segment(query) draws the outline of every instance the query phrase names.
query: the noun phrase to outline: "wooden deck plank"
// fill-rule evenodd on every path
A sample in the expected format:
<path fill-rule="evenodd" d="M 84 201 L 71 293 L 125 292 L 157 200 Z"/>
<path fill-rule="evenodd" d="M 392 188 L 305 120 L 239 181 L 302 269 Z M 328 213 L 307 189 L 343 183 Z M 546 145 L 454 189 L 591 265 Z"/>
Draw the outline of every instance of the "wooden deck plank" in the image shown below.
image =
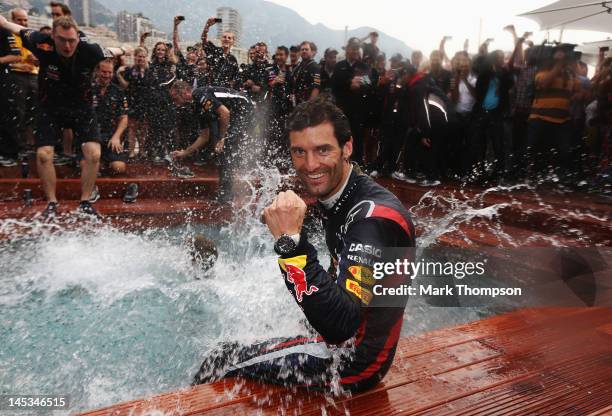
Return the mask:
<path fill-rule="evenodd" d="M 473 340 L 481 339 L 493 333 L 501 335 L 502 333 L 522 330 L 526 327 L 532 327 L 540 325 L 545 322 L 549 322 L 557 320 L 563 320 L 571 315 L 587 313 L 590 309 L 584 308 L 526 308 L 509 313 L 489 318 L 485 320 L 472 322 L 453 327 L 439 329 L 424 334 L 420 334 L 400 339 L 397 357 L 408 357 Z"/>
<path fill-rule="evenodd" d="M 391 400 L 396 406 L 409 414 L 436 414 L 432 411 L 438 406 L 447 405 L 455 410 L 457 402 L 473 396 L 487 394 L 488 390 L 523 382 L 525 378 L 530 376 L 539 377 L 548 367 L 536 367 L 526 352 L 523 356 L 515 355 L 510 359 L 506 357 L 489 361 L 438 375 L 427 380 L 423 379 L 387 390 L 387 397 L 396 397 Z M 562 352 L 558 349 L 548 352 L 558 358 L 570 359 L 580 345 L 578 341 L 572 345 L 567 345 Z M 360 401 L 356 400 L 346 401 L 346 409 L 352 414 L 360 414 Z M 550 362 L 548 369 L 552 371 L 558 366 L 562 365 L 564 361 Z M 491 401 L 495 407 L 497 399 Z M 365 399 L 376 402 L 375 398 Z M 612 370 L 609 365 L 606 371 Z M 434 390 L 436 393 L 434 398 L 432 394 Z M 538 360 L 538 365 L 543 363 Z M 329 414 L 335 414 L 332 410 Z"/>
<path fill-rule="evenodd" d="M 376 409 L 381 401 L 384 403 L 389 402 L 388 408 L 392 409 L 391 414 L 438 415 L 436 414 L 453 415 L 464 414 L 460 410 L 466 410 L 465 414 L 516 414 L 522 415 L 529 414 L 529 406 L 523 406 L 512 413 L 513 401 L 519 400 L 520 405 L 533 404 L 524 401 L 521 394 L 512 390 L 513 386 L 522 384 L 531 378 L 541 387 L 546 396 L 535 402 L 536 407 L 547 400 L 558 403 L 554 397 L 549 397 L 548 386 L 543 384 L 541 379 L 555 368 L 566 364 L 566 362 L 559 362 L 548 368 L 533 369 L 523 368 L 516 368 L 505 359 L 496 359 L 489 362 L 461 369 L 426 380 L 421 380 L 398 387 L 379 392 L 372 396 L 359 397 L 346 401 L 335 409 L 329 407 L 325 410 L 331 415 L 348 413 L 352 415 L 369 414 L 371 409 Z M 598 402 L 609 396 L 609 388 L 604 387 L 590 394 L 583 389 L 579 389 L 586 395 L 583 405 L 592 404 L 594 400 Z M 509 403 L 500 402 L 498 398 L 488 395 L 500 389 L 510 389 L 514 396 Z M 473 396 L 484 398 L 484 404 L 494 409 L 479 408 L 480 403 L 474 402 Z M 567 398 L 567 387 L 556 398 Z M 574 404 L 571 400 L 561 405 L 569 408 Z M 585 362 L 579 362 L 576 366 L 581 369 Z M 612 369 L 609 365 L 604 369 L 609 373 Z M 318 414 L 315 410 L 304 414 Z M 440 413 L 440 408 L 448 411 Z M 569 350 L 565 356 L 570 356 Z M 598 403 L 602 406 L 608 403 Z M 563 382 L 564 388 L 568 384 Z M 508 404 L 508 409 L 503 407 Z"/>
<path fill-rule="evenodd" d="M 452 328 L 441 329 L 427 335 L 421 335 L 400 340 L 395 367 L 397 367 L 403 356 L 412 357 L 424 354 L 432 353 L 444 348 L 451 348 L 484 337 L 489 334 L 492 329 L 499 332 L 519 330 L 529 324 L 534 325 L 553 319 L 563 319 L 569 315 L 578 314 L 585 311 L 562 308 L 557 308 L 545 313 L 538 309 L 529 309 L 518 311 L 510 315 L 504 315 L 492 318 L 486 321 L 471 323 Z M 246 382 L 251 391 L 247 393 L 245 390 L 240 391 L 241 398 L 232 400 L 225 405 L 238 405 L 244 402 L 248 404 L 254 402 L 273 402 L 273 396 L 277 394 L 276 400 L 284 401 L 286 395 L 283 389 L 274 388 L 272 392 L 267 390 L 259 384 Z M 197 389 L 203 389 L 202 394 L 187 391 L 185 400 L 200 402 L 199 411 L 207 411 L 220 407 L 214 400 L 217 390 L 212 391 L 204 386 L 198 386 Z M 389 386 L 393 386 L 392 379 L 394 373 L 392 371 L 377 390 L 384 390 Z M 320 402 L 320 396 L 301 398 L 305 403 Z M 153 407 L 160 406 L 165 399 L 155 401 Z M 217 413 L 221 414 L 228 411 L 223 408 Z M 423 374 L 415 374 L 415 379 Z M 423 362 L 428 366 L 428 359 Z M 202 407 L 203 404 L 210 407 Z M 246 413 L 252 410 L 248 408 Z M 235 387 L 231 382 L 230 386 Z M 263 399 L 257 396 L 262 395 Z M 168 407 L 164 406 L 167 412 Z"/>
<path fill-rule="evenodd" d="M 422 335 L 402 340 L 397 360 L 385 380 L 373 390 L 351 397 L 331 399 L 318 395 L 245 381 L 237 390 L 230 380 L 158 396 L 146 401 L 135 401 L 89 413 L 93 415 L 138 415 L 152 409 L 161 410 L 168 414 L 277 414 L 281 408 L 287 414 L 321 414 L 322 410 L 328 414 L 422 414 L 456 415 L 463 414 L 527 414 L 532 411 L 541 414 L 580 410 L 581 414 L 591 413 L 611 405 L 612 345 L 607 330 L 612 320 L 612 308 L 552 309 L 526 310 L 431 333 L 433 341 Z M 450 345 L 440 343 L 446 334 Z M 415 349 L 410 351 L 411 340 Z"/>
<path fill-rule="evenodd" d="M 94 206 L 103 217 L 99 225 L 111 225 L 126 231 L 146 229 L 152 227 L 169 227 L 183 225 L 187 222 L 191 222 L 203 224 L 223 224 L 232 218 L 233 213 L 228 206 L 222 206 L 207 199 L 169 200 L 154 200 L 140 199 L 131 204 L 124 203 L 120 200 L 99 200 Z M 0 240 L 8 240 L 25 237 L 41 232 L 39 225 L 43 221 L 39 214 L 44 210 L 45 204 L 37 203 L 31 207 L 25 208 L 21 204 L 13 202 L 0 204 L 0 223 L 3 227 L 0 231 Z M 76 212 L 78 205 L 78 201 L 64 201 L 59 204 L 58 216 L 53 222 L 53 230 L 79 228 L 83 220 Z"/>
<path fill-rule="evenodd" d="M 612 405 L 605 408 L 598 410 L 592 412 L 584 416 L 608 416 L 612 415 Z"/>
<path fill-rule="evenodd" d="M 515 414 L 524 414 L 537 408 L 538 412 L 557 407 L 559 411 L 570 404 L 578 402 L 578 398 L 586 394 L 590 397 L 588 402 L 592 401 L 594 393 L 598 393 L 601 398 L 607 397 L 605 388 L 598 388 L 602 382 L 610 382 L 609 359 L 604 354 L 592 357 L 582 357 L 566 363 L 560 370 L 554 367 L 532 376 L 513 383 L 507 384 L 462 398 L 418 414 L 436 416 L 462 416 L 482 414 L 508 415 Z M 569 381 L 564 374 L 571 373 L 574 377 Z"/>
<path fill-rule="evenodd" d="M 561 196 L 544 191 L 539 195 L 522 190 L 486 192 L 478 187 L 461 187 L 450 184 L 433 190 L 393 180 L 381 179 L 377 181 L 394 192 L 407 207 L 415 206 L 425 193 L 431 191 L 433 195 L 447 197 L 451 195 L 457 200 L 471 200 L 470 205 L 477 209 L 495 205 L 506 207 L 499 210 L 493 222 L 502 225 L 498 233 L 491 233 L 491 221 L 486 217 L 477 216 L 463 224 L 460 231 L 452 235 L 446 234 L 441 237 L 442 243 L 463 247 L 467 244 L 461 237 L 466 233 L 468 242 L 472 245 L 482 244 L 507 246 L 512 245 L 499 236 L 505 233 L 522 244 L 526 238 L 530 245 L 550 246 L 551 235 L 562 244 L 587 246 L 591 244 L 609 245 L 612 232 L 612 224 L 609 220 L 612 210 L 610 205 L 598 203 L 591 195 L 576 193 Z M 166 166 L 157 166 L 138 163 L 129 166 L 128 174 L 123 177 L 99 177 L 97 183 L 103 199 L 121 199 L 129 182 L 139 183 L 141 198 L 175 199 L 180 198 L 210 198 L 217 193 L 218 177 L 215 168 L 191 166 L 196 176 L 187 180 L 173 177 Z M 39 179 L 31 178 L 21 179 L 16 169 L 14 175 L 0 180 L 0 201 L 20 205 L 24 189 L 31 189 L 36 200 L 42 201 L 43 194 Z M 57 191 L 60 200 L 77 200 L 80 196 L 80 180 L 71 173 L 67 178 L 58 180 Z M 416 212 L 428 217 L 438 217 L 447 214 L 452 207 L 441 203 L 430 207 L 425 204 Z M 71 168 L 61 167 L 58 171 L 67 170 L 72 172 Z M 0 211 L 0 219 L 9 217 Z M 286 178 L 287 183 L 293 183 L 294 178 Z M 258 183 L 258 178 L 251 178 L 252 183 Z M 575 230 L 581 230 L 577 236 Z M 478 231 L 484 227 L 483 233 Z"/>

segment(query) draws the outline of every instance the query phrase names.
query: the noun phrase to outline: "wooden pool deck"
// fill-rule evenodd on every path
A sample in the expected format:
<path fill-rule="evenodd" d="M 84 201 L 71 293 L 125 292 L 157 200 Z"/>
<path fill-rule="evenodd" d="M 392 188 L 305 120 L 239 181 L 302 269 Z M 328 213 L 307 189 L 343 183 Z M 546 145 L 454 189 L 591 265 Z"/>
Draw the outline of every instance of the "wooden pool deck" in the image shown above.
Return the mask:
<path fill-rule="evenodd" d="M 612 308 L 543 308 L 522 310 L 467 324 L 401 339 L 393 366 L 383 381 L 372 390 L 349 397 L 332 398 L 300 390 L 293 392 L 279 387 L 232 379 L 115 405 L 82 414 L 87 416 L 192 415 L 274 415 L 278 414 L 317 415 L 543 415 L 612 415 Z"/>
<path fill-rule="evenodd" d="M 453 208 L 443 206 L 450 195 L 456 201 L 467 201 L 474 210 L 496 207 L 494 221 L 497 225 L 496 233 L 490 233 L 491 221 L 484 214 L 462 222 L 455 230 L 440 234 L 437 238 L 439 243 L 446 246 L 465 247 L 550 246 L 552 237 L 557 245 L 586 247 L 595 246 L 612 246 L 612 204 L 600 201 L 598 196 L 582 193 L 560 194 L 550 190 L 539 190 L 537 194 L 527 189 L 489 191 L 476 187 L 462 187 L 458 184 L 448 183 L 436 188 L 428 188 L 391 179 L 376 180 L 395 193 L 408 208 L 414 206 L 423 198 L 443 197 L 441 203 L 429 206 L 426 199 L 417 213 L 421 217 L 437 217 L 447 215 Z M 227 204 L 217 204 L 214 200 L 218 186 L 218 176 L 215 168 L 190 166 L 195 174 L 195 178 L 183 179 L 172 177 L 167 166 L 138 163 L 129 164 L 126 175 L 119 177 L 100 177 L 97 181 L 101 198 L 94 207 L 113 225 L 130 227 L 169 226 L 182 223 L 187 220 L 203 223 L 209 222 L 218 223 L 232 218 Z M 35 165 L 31 162 L 29 178 L 21 179 L 18 167 L 0 169 L 0 220 L 13 219 L 32 219 L 43 210 L 46 205 Z M 77 170 L 67 166 L 57 167 L 57 195 L 60 201 L 59 214 L 68 214 L 76 209 L 80 195 L 80 183 Z M 122 197 L 129 183 L 137 183 L 139 187 L 139 199 L 133 204 L 122 203 Z M 23 196 L 25 189 L 31 189 L 34 200 L 31 207 L 24 206 Z M 239 195 L 247 195 L 252 191 L 238 183 Z M 308 203 L 315 203 L 313 198 L 303 195 Z M 511 236 L 513 241 L 504 241 L 503 235 Z M 417 235 L 423 231 L 417 220 Z"/>

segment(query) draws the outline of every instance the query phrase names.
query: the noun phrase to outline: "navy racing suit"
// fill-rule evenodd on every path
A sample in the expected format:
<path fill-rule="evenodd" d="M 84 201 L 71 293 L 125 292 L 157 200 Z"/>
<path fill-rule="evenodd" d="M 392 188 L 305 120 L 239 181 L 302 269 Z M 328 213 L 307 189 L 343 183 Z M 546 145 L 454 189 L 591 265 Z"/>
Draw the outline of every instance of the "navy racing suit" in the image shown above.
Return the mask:
<path fill-rule="evenodd" d="M 360 172 L 355 166 L 340 197 L 330 210 L 320 206 L 323 213 L 327 246 L 332 256 L 332 265 L 327 272 L 319 262 L 316 249 L 308 240 L 306 232 L 302 231 L 300 243 L 294 252 L 278 260 L 287 288 L 303 311 L 309 323 L 318 335 L 271 340 L 246 347 L 235 344 L 225 344 L 206 359 L 194 380 L 194 384 L 209 382 L 223 377 L 236 376 L 251 378 L 277 384 L 306 387 L 317 390 L 344 391 L 363 391 L 376 385 L 385 375 L 393 360 L 400 334 L 407 297 L 400 301 L 400 305 L 385 306 L 373 291 L 372 264 L 380 259 L 384 247 L 415 247 L 414 227 L 407 211 L 395 195 Z"/>

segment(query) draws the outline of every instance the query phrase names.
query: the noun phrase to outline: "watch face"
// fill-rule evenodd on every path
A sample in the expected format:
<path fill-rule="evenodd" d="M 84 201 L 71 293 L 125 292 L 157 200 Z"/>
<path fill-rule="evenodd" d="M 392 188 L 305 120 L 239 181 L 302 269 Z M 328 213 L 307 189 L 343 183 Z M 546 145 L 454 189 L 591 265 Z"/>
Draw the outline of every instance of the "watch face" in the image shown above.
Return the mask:
<path fill-rule="evenodd" d="M 275 245 L 275 249 L 278 253 L 283 254 L 289 253 L 293 251 L 297 247 L 295 243 L 291 237 L 286 235 L 282 235 L 276 242 Z"/>

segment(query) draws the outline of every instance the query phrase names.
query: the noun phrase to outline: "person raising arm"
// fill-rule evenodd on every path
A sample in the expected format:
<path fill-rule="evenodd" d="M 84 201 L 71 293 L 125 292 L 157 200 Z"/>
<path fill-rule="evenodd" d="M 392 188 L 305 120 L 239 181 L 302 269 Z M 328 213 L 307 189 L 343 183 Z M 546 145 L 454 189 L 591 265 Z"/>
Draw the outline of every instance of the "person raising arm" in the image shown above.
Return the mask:
<path fill-rule="evenodd" d="M 96 44 L 81 40 L 77 24 L 71 17 L 59 17 L 54 20 L 51 35 L 32 30 L 11 22 L 0 15 L 0 28 L 20 36 L 24 47 L 30 50 L 40 62 L 39 90 L 41 91 L 39 114 L 36 133 L 37 168 L 48 203 L 42 217 L 51 218 L 55 216 L 58 204 L 56 193 L 56 175 L 53 163 L 54 146 L 61 136 L 60 127 L 71 128 L 84 156 L 81 174 L 81 198 L 80 211 L 86 214 L 98 216 L 89 202 L 95 185 L 101 153 L 99 128 L 94 112 L 91 88 L 92 75 L 99 62 L 105 59 L 124 55 L 128 53 L 124 48 L 102 48 Z"/>

